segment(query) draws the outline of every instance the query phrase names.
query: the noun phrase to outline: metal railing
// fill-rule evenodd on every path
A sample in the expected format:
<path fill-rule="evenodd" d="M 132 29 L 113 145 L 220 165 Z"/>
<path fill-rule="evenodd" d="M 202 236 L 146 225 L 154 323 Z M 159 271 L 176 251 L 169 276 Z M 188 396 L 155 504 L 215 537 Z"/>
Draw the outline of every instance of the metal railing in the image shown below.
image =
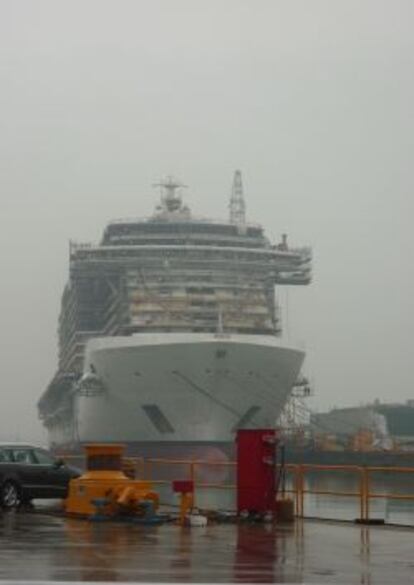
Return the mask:
<path fill-rule="evenodd" d="M 376 481 L 375 474 L 380 474 L 384 475 L 393 474 L 400 477 L 410 473 L 414 479 L 414 467 L 365 466 L 345 465 L 296 465 L 290 464 L 285 467 L 293 476 L 293 487 L 289 491 L 293 495 L 295 502 L 295 512 L 297 517 L 305 518 L 305 503 L 306 495 L 345 497 L 355 498 L 359 506 L 359 516 L 356 520 L 368 524 L 372 519 L 370 512 L 371 501 L 376 499 L 414 501 L 414 483 L 412 493 L 403 494 L 391 491 L 381 492 L 375 491 L 375 485 Z M 311 474 L 316 475 L 320 472 L 331 474 L 344 473 L 356 479 L 358 488 L 352 491 L 346 490 L 316 489 L 308 486 L 307 480 Z"/>
<path fill-rule="evenodd" d="M 360 466 L 349 465 L 285 464 L 287 482 L 282 482 L 280 489 L 280 496 L 284 497 L 289 496 L 293 499 L 296 517 L 301 518 L 309 517 L 306 513 L 306 495 L 346 498 L 353 498 L 358 505 L 358 517 L 354 520 L 364 523 L 370 523 L 373 519 L 371 513 L 371 501 L 376 500 L 387 500 L 414 501 L 414 467 Z M 201 490 L 228 490 L 235 493 L 237 486 L 235 481 L 229 482 L 228 477 L 237 470 L 237 463 L 230 461 L 213 461 L 178 459 L 131 457 L 129 459 L 135 463 L 137 477 L 141 477 L 152 481 L 154 485 L 171 485 L 173 479 L 188 479 L 194 481 L 194 502 L 197 503 L 197 496 Z M 376 491 L 375 486 L 378 474 L 382 474 L 382 479 L 390 473 L 394 478 L 412 476 L 412 493 L 398 493 L 391 491 Z M 354 480 L 355 489 L 321 489 L 312 485 L 311 478 L 318 479 L 322 476 L 332 479 L 339 474 L 346 474 L 345 478 Z M 222 477 L 214 481 L 200 480 L 200 471 L 203 468 L 226 470 L 227 478 Z M 68 460 L 79 459 L 79 456 L 66 456 Z M 161 477 L 163 470 L 167 470 L 169 477 Z M 414 525 L 414 506 L 412 524 Z"/>

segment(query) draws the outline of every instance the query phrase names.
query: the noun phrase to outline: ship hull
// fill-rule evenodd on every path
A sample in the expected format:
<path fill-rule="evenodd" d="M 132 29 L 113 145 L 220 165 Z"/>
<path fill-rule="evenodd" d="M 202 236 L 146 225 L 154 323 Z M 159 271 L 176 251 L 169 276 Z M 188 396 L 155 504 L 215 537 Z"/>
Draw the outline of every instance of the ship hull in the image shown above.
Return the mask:
<path fill-rule="evenodd" d="M 231 452 L 236 429 L 274 426 L 300 370 L 304 357 L 304 352 L 286 346 L 273 336 L 207 334 L 203 333 L 165 334 L 140 334 L 124 337 L 107 337 L 91 339 L 86 346 L 84 374 L 77 391 L 73 393 L 72 412 L 65 424 L 56 424 L 49 428 L 50 441 L 56 448 L 72 450 L 87 442 L 120 442 L 129 446 L 129 451 L 144 456 L 180 457 L 186 454 L 200 458 Z M 90 379 L 100 383 L 90 388 Z"/>

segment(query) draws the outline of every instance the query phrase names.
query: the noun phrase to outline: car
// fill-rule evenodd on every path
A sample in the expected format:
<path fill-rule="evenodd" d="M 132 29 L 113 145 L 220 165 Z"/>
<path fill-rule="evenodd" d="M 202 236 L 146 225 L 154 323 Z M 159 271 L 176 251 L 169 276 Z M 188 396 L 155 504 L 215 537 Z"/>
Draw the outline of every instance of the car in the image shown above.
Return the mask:
<path fill-rule="evenodd" d="M 32 499 L 43 498 L 66 498 L 69 482 L 80 475 L 81 471 L 68 465 L 61 459 L 55 458 L 48 450 L 29 444 L 7 443 L 0 443 L 0 507 L 5 508 L 15 508 L 22 504 L 29 504 Z"/>

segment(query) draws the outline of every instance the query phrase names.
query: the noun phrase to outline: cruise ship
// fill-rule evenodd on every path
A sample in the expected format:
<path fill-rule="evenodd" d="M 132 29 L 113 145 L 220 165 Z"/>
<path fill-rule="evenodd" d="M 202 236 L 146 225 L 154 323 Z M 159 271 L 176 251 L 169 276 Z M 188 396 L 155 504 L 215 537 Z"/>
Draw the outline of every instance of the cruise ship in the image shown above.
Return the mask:
<path fill-rule="evenodd" d="M 195 217 L 183 200 L 183 185 L 170 177 L 160 184 L 161 199 L 151 218 L 110 221 L 98 245 L 70 243 L 68 282 L 63 293 L 58 327 L 59 359 L 57 371 L 38 403 L 39 415 L 48 431 L 50 446 L 57 450 L 74 452 L 87 442 L 119 442 L 127 445 L 130 453 L 158 456 L 217 457 L 231 449 L 236 431 L 241 428 L 273 427 L 301 370 L 304 352 L 283 342 L 280 315 L 275 290 L 275 285 L 305 285 L 311 282 L 311 249 L 291 248 L 284 234 L 276 245 L 267 238 L 262 227 L 246 221 L 241 172 L 236 170 L 229 199 L 230 217 L 226 222 Z"/>

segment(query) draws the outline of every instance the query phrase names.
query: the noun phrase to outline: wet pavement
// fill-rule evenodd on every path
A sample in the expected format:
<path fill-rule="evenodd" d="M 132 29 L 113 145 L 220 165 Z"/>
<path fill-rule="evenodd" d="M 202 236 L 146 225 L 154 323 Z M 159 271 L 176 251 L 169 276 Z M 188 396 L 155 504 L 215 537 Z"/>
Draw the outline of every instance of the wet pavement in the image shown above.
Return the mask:
<path fill-rule="evenodd" d="M 170 524 L 148 527 L 127 524 L 93 523 L 81 520 L 67 519 L 42 513 L 0 513 L 0 581 L 14 580 L 179 582 L 308 583 L 356 583 L 371 584 L 395 582 L 414 583 L 414 530 L 381 526 L 363 527 L 351 524 L 309 520 L 291 525 L 254 525 L 212 524 L 204 528 L 183 528 Z"/>

